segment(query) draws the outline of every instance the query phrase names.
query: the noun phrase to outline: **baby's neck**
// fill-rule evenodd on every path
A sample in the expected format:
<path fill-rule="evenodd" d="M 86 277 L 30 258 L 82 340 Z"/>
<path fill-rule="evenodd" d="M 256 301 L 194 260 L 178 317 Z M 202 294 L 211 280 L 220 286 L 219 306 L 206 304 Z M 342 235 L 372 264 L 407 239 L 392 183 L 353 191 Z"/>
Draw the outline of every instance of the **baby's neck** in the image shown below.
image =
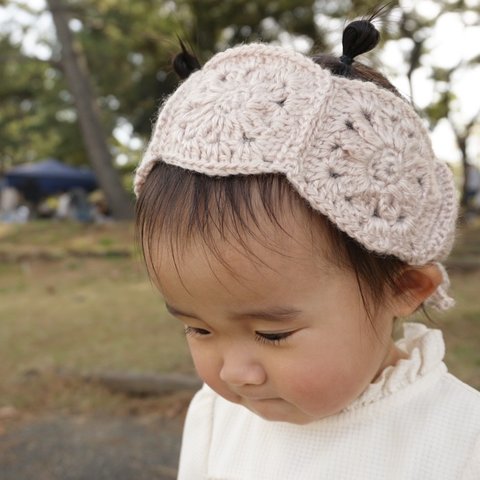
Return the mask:
<path fill-rule="evenodd" d="M 406 359 L 410 357 L 407 353 L 396 346 L 392 339 L 392 345 L 382 363 L 374 378 L 373 378 L 371 383 L 375 382 L 385 368 L 389 366 L 394 366 L 401 359 Z"/>

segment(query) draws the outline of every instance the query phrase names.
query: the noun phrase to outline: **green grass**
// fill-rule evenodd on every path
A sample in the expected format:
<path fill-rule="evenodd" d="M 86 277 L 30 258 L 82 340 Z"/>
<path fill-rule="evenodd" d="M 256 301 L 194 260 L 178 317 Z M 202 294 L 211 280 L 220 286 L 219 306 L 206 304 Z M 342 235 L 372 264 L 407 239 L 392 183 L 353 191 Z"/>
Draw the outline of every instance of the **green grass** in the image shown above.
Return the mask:
<path fill-rule="evenodd" d="M 180 324 L 166 313 L 162 300 L 147 278 L 139 255 L 133 255 L 132 226 L 125 224 L 94 227 L 71 224 L 49 224 L 41 222 L 29 225 L 4 229 L 0 237 L 0 252 L 5 252 L 7 260 L 0 264 L 0 361 L 0 405 L 13 405 L 30 410 L 42 407 L 56 409 L 69 406 L 74 410 L 92 405 L 110 407 L 120 401 L 98 387 L 69 382 L 68 388 L 52 374 L 57 369 L 83 373 L 99 370 L 162 372 L 178 371 L 189 372 L 193 370 Z M 61 252 L 52 260 L 45 260 L 45 251 Z M 128 256 L 115 256 L 117 250 L 128 251 Z"/>
<path fill-rule="evenodd" d="M 4 260 L 0 265 L 0 406 L 11 404 L 24 411 L 54 410 L 85 411 L 105 409 L 157 408 L 164 400 L 137 399 L 131 400 L 107 392 L 98 387 L 71 380 L 63 381 L 53 374 L 57 368 L 78 372 L 101 370 L 158 372 L 193 371 L 181 326 L 166 313 L 161 298 L 149 282 L 138 254 L 134 254 L 132 224 L 93 226 L 39 222 L 23 226 L 0 226 L 0 252 Z M 447 346 L 446 362 L 451 372 L 480 390 L 480 270 L 465 272 L 456 269 L 452 274 L 452 290 L 459 306 L 445 314 L 431 313 L 444 332 Z M 462 233 L 454 258 L 463 258 L 467 255 L 480 259 L 480 226 Z M 50 257 L 44 252 L 57 252 Z"/>
<path fill-rule="evenodd" d="M 182 367 L 184 350 L 172 346 L 181 340 L 182 334 L 178 324 L 166 315 L 160 299 L 140 270 L 133 262 L 104 259 L 86 259 L 77 263 L 72 270 L 72 263 L 58 262 L 48 264 L 37 262 L 5 268 L 0 283 L 2 294 L 1 310 L 2 326 L 0 333 L 3 360 L 1 368 L 19 371 L 41 365 L 60 365 L 70 368 L 88 369 L 95 368 L 135 368 L 143 370 L 170 370 Z"/>
<path fill-rule="evenodd" d="M 76 223 L 64 222 L 39 221 L 23 225 L 12 225 L 0 224 L 0 259 L 11 262 L 28 258 L 60 259 L 70 256 L 128 256 L 134 254 L 133 227 L 131 223 L 115 223 L 100 225 L 84 225 Z"/>
<path fill-rule="evenodd" d="M 480 260 L 480 218 L 474 222 L 457 230 L 454 248 L 450 258 L 452 261 L 459 260 L 471 259 L 478 263 Z"/>

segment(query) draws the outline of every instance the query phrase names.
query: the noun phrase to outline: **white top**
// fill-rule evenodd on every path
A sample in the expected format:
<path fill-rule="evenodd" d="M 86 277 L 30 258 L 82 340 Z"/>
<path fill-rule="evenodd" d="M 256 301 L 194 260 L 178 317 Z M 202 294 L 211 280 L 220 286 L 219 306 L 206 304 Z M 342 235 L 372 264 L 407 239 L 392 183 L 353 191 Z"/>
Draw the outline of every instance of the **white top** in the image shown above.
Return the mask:
<path fill-rule="evenodd" d="M 283 479 L 318 480 L 480 480 L 480 393 L 449 373 L 443 361 L 445 347 L 441 331 L 416 323 L 405 323 L 404 338 L 396 344 L 409 354 L 409 359 L 400 359 L 395 366 L 390 366 L 348 407 L 340 413 L 306 425 L 298 425 L 264 420 L 243 407 L 227 401 L 205 386 L 194 396 L 185 422 L 178 480 L 279 480 Z"/>

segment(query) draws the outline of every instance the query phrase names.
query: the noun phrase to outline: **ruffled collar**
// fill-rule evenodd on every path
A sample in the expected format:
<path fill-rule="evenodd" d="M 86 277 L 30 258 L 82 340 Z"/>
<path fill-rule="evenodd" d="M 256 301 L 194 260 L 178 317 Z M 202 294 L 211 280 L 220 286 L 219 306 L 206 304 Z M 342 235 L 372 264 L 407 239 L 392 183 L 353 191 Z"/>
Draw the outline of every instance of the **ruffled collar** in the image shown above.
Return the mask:
<path fill-rule="evenodd" d="M 399 348 L 408 354 L 408 358 L 399 360 L 396 364 L 385 368 L 375 382 L 371 383 L 367 388 L 354 402 L 344 409 L 344 411 L 352 411 L 390 396 L 437 370 L 442 363 L 446 371 L 443 361 L 445 350 L 445 345 L 441 331 L 437 329 L 431 329 L 420 323 L 404 323 L 403 328 L 404 337 L 395 343 Z"/>

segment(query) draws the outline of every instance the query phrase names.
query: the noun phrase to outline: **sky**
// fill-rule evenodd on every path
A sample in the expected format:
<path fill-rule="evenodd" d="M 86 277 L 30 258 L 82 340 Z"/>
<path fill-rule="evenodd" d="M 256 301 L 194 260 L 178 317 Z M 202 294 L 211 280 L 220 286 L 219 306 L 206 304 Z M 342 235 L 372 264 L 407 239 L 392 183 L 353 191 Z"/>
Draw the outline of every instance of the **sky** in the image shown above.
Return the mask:
<path fill-rule="evenodd" d="M 437 21 L 433 30 L 426 41 L 426 46 L 432 50 L 424 61 L 423 66 L 416 71 L 412 80 L 413 86 L 413 102 L 420 110 L 428 106 L 435 98 L 433 84 L 429 77 L 431 66 L 449 68 L 480 55 L 480 26 L 475 15 L 469 16 L 466 11 L 464 14 L 451 13 L 442 15 Z M 21 41 L 24 49 L 27 53 L 43 59 L 49 58 L 51 51 L 38 40 L 43 37 L 50 38 L 54 31 L 50 16 L 46 12 L 35 18 L 24 14 L 13 6 L 16 1 L 12 0 L 8 7 L 0 7 L 0 33 L 10 31 L 14 39 Z M 456 125 L 463 125 L 480 112 L 480 96 L 478 92 L 480 81 L 480 65 L 474 68 L 463 69 L 455 77 L 453 92 L 457 98 L 452 116 Z M 410 98 L 411 94 L 406 74 L 406 67 L 402 58 L 413 42 L 407 38 L 399 42 L 388 41 L 382 51 L 375 53 L 383 66 L 382 70 L 401 93 Z M 460 161 L 460 152 L 456 146 L 451 126 L 447 120 L 442 120 L 431 134 L 434 151 L 440 159 L 453 163 Z M 407 12 L 415 8 L 418 14 L 430 19 L 435 18 L 440 11 L 437 2 L 430 0 L 400 0 L 400 7 Z M 143 148 L 142 142 L 133 135 L 131 126 L 127 124 L 117 126 L 114 132 L 115 137 L 123 144 L 135 150 Z M 327 23 L 332 44 L 339 45 L 339 52 L 331 52 L 340 55 L 343 21 L 330 19 L 319 14 L 315 17 L 317 22 Z M 480 166 L 480 125 L 476 136 L 468 143 L 469 158 Z M 288 33 L 280 37 L 280 42 L 301 51 L 309 48 L 308 40 L 300 38 L 292 38 Z M 29 6 L 39 11 L 46 11 L 45 0 L 27 0 Z M 15 27 L 19 23 L 29 27 L 26 34 Z M 479 5 L 480 0 L 466 0 L 467 6 Z M 125 155 L 117 159 L 120 164 L 128 160 Z M 395 20 L 395 10 L 391 18 Z M 75 28 L 75 24 L 70 25 Z"/>

